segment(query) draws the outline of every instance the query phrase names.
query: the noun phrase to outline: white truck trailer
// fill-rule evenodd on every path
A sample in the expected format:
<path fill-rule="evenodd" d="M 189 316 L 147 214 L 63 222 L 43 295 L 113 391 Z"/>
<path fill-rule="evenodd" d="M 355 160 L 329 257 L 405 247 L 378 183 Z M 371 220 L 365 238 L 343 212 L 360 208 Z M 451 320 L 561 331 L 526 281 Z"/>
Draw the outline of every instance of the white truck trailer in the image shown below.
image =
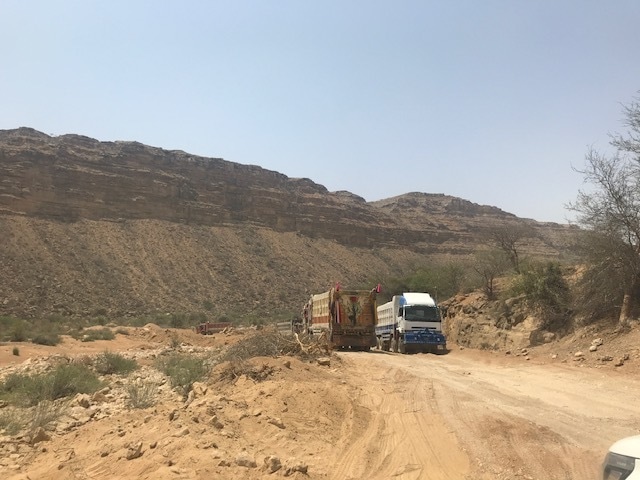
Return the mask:
<path fill-rule="evenodd" d="M 434 299 L 427 293 L 412 292 L 394 296 L 391 301 L 377 307 L 378 321 L 376 326 L 377 348 L 383 350 L 403 353 L 420 352 L 446 353 L 446 338 L 442 332 L 442 321 L 439 309 Z"/>

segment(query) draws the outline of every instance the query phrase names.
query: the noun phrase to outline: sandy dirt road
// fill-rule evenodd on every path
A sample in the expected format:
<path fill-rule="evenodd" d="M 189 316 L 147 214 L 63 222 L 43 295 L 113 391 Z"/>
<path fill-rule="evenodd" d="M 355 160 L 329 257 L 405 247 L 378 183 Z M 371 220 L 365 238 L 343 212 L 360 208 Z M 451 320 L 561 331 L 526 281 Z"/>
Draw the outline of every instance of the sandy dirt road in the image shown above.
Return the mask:
<path fill-rule="evenodd" d="M 344 453 L 336 459 L 336 467 L 331 478 L 338 479 L 511 479 L 516 478 L 541 480 L 598 479 L 600 474 L 600 465 L 608 447 L 619 438 L 640 433 L 640 383 L 638 379 L 612 370 L 584 369 L 568 364 L 532 364 L 520 358 L 495 358 L 483 352 L 451 352 L 445 356 L 423 355 L 403 355 L 373 351 L 369 353 L 339 353 L 346 364 L 344 369 L 359 404 L 370 412 L 368 425 L 354 438 L 345 435 Z"/>
<path fill-rule="evenodd" d="M 308 465 L 308 472 L 293 472 L 288 478 L 314 480 L 509 480 L 583 480 L 600 478 L 600 465 L 609 446 L 619 438 L 640 433 L 640 373 L 634 360 L 620 368 L 584 366 L 567 356 L 566 362 L 538 353 L 530 358 L 456 348 L 446 355 L 404 355 L 377 351 L 336 353 L 328 366 L 289 357 L 256 357 L 252 363 L 258 370 L 272 372 L 260 381 L 245 375 L 225 381 L 217 370 L 208 377 L 208 389 L 190 403 L 167 387 L 158 394 L 156 405 L 145 410 L 131 410 L 124 405 L 123 378 L 106 378 L 115 399 L 92 401 L 90 409 L 71 404 L 72 423 L 65 417 L 46 442 L 34 445 L 0 435 L 0 477 L 13 480 L 130 479 L 198 479 L 202 478 L 259 480 L 284 477 L 285 467 L 273 474 L 260 467 L 270 455 Z M 55 348 L 20 343 L 20 357 L 12 355 L 13 344 L 0 346 L 0 369 L 38 365 L 38 357 L 54 359 L 61 354 L 91 355 L 108 350 L 134 354 L 152 354 L 179 334 L 188 351 L 193 346 L 212 348 L 242 340 L 246 335 L 205 337 L 148 326 L 110 340 L 84 343 L 67 338 Z M 236 454 L 246 449 L 258 463 L 253 469 L 235 464 Z M 143 444 L 143 455 L 131 461 L 125 457 L 130 445 Z M 275 417 L 283 422 L 280 428 L 268 421 Z M 211 427 L 214 416 L 223 427 Z M 148 368 L 146 357 L 135 357 Z"/>

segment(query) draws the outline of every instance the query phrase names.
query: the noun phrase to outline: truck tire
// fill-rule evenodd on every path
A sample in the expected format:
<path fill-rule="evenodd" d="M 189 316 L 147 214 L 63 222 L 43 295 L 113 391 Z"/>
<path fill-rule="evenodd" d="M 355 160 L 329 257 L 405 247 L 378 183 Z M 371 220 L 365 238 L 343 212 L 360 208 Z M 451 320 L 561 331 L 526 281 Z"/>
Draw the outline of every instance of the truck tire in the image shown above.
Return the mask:
<path fill-rule="evenodd" d="M 405 341 L 399 340 L 398 343 L 398 349 L 399 353 L 404 354 L 406 354 L 406 346 L 404 342 Z"/>
<path fill-rule="evenodd" d="M 398 347 L 397 340 L 394 338 L 392 338 L 390 348 L 392 352 L 397 353 L 398 351 Z"/>

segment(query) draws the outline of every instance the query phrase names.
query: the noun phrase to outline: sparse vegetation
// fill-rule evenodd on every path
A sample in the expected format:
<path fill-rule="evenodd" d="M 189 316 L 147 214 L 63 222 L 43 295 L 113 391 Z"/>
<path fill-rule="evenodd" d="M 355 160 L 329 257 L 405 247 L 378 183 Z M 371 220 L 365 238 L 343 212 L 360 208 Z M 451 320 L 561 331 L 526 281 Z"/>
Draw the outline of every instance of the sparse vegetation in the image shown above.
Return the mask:
<path fill-rule="evenodd" d="M 64 415 L 68 405 L 64 402 L 54 402 L 45 400 L 30 408 L 20 408 L 10 407 L 0 411 L 0 431 L 4 430 L 7 435 L 16 435 L 25 430 L 29 433 L 33 433 L 39 428 L 47 429 L 50 425 Z"/>
<path fill-rule="evenodd" d="M 10 341 L 15 342 L 24 342 L 28 340 L 27 336 L 23 328 L 19 327 L 17 327 L 11 332 Z"/>
<path fill-rule="evenodd" d="M 135 370 L 138 366 L 135 360 L 125 358 L 125 357 L 120 354 L 106 351 L 96 357 L 95 362 L 95 368 L 97 372 L 103 375 L 118 374 L 125 375 Z"/>
<path fill-rule="evenodd" d="M 617 310 L 619 324 L 625 326 L 638 310 L 640 286 L 640 216 L 638 207 L 640 202 L 640 108 L 640 98 L 623 107 L 625 126 L 630 127 L 626 135 L 612 135 L 610 144 L 616 151 L 611 157 L 590 149 L 586 155 L 584 170 L 576 170 L 584 176 L 584 181 L 594 187 L 589 191 L 580 191 L 575 202 L 569 205 L 570 209 L 577 213 L 577 222 L 588 233 L 577 237 L 587 266 L 582 286 L 583 293 L 579 296 L 586 300 L 589 292 L 594 292 L 596 284 L 602 292 L 598 296 L 607 310 Z M 598 303 L 589 302 L 585 306 L 593 307 L 582 311 L 585 318 L 594 319 Z"/>
<path fill-rule="evenodd" d="M 38 403 L 30 414 L 29 431 L 32 432 L 39 428 L 45 429 L 64 415 L 68 407 L 67 402 L 56 402 L 45 400 Z"/>
<path fill-rule="evenodd" d="M 474 257 L 473 269 L 481 280 L 482 289 L 489 300 L 495 299 L 496 293 L 495 289 L 496 285 L 496 280 L 509 268 L 509 259 L 503 250 L 496 249 L 489 249 L 485 250 L 479 250 Z"/>
<path fill-rule="evenodd" d="M 478 286 L 478 282 L 471 276 L 472 269 L 470 265 L 461 261 L 450 261 L 442 263 L 436 262 L 432 265 L 419 267 L 409 275 L 402 277 L 395 277 L 385 280 L 381 298 L 388 300 L 394 295 L 398 295 L 407 292 L 428 292 L 437 300 L 449 298 L 463 291 L 469 290 Z M 374 284 L 371 282 L 366 285 Z"/>
<path fill-rule="evenodd" d="M 561 267 L 558 263 L 550 262 L 544 264 L 534 264 L 530 266 L 514 279 L 511 290 L 513 296 L 524 294 L 528 302 L 531 306 L 558 311 L 566 309 L 569 304 L 569 287 L 563 275 Z"/>
<path fill-rule="evenodd" d="M 155 404 L 157 393 L 157 386 L 150 382 L 134 383 L 127 386 L 128 402 L 130 408 L 139 409 L 149 408 Z"/>
<path fill-rule="evenodd" d="M 25 322 L 21 320 L 17 319 L 13 323 L 10 328 L 10 341 L 15 342 L 24 342 L 28 340 L 28 335 L 27 337 Z"/>
<path fill-rule="evenodd" d="M 18 347 L 13 347 L 12 352 L 12 353 L 14 356 L 18 356 L 20 355 L 20 351 Z"/>
<path fill-rule="evenodd" d="M 7 409 L 0 410 L 0 431 L 4 431 L 7 435 L 16 435 L 23 429 L 26 423 L 23 410 L 7 408 Z"/>
<path fill-rule="evenodd" d="M 115 335 L 111 329 L 104 327 L 106 328 L 95 329 L 91 329 L 80 333 L 80 339 L 84 342 L 89 342 L 99 340 L 111 340 L 115 339 Z"/>
<path fill-rule="evenodd" d="M 314 358 L 328 353 L 326 344 L 321 343 L 320 336 L 316 339 L 305 336 L 296 338 L 289 335 L 284 335 L 274 328 L 266 328 L 258 332 L 247 336 L 238 342 L 228 347 L 221 355 L 218 359 L 219 362 L 231 361 L 232 362 L 239 362 L 256 357 L 276 357 L 284 355 L 290 355 L 299 356 L 303 358 Z"/>
<path fill-rule="evenodd" d="M 203 303 L 203 308 L 208 311 L 212 311 L 214 307 L 213 303 L 209 300 L 205 300 Z"/>
<path fill-rule="evenodd" d="M 157 368 L 170 378 L 171 386 L 181 391 L 185 399 L 194 383 L 203 379 L 208 372 L 203 359 L 194 355 L 176 353 L 167 357 L 159 359 L 156 363 Z"/>
<path fill-rule="evenodd" d="M 39 334 L 33 337 L 31 340 L 32 343 L 41 345 L 52 346 L 58 345 L 62 340 L 60 336 L 54 333 L 50 333 L 48 334 Z"/>
<path fill-rule="evenodd" d="M 177 349 L 180 345 L 181 342 L 180 341 L 179 337 L 176 335 L 174 334 L 170 336 L 170 342 L 169 344 L 172 349 Z"/>
<path fill-rule="evenodd" d="M 60 365 L 50 372 L 39 374 L 30 375 L 13 373 L 6 377 L 0 385 L 0 399 L 4 400 L 11 404 L 19 406 L 34 406 L 43 401 L 51 401 L 81 393 L 92 393 L 98 390 L 102 385 L 94 372 L 84 365 L 68 364 L 70 365 Z"/>

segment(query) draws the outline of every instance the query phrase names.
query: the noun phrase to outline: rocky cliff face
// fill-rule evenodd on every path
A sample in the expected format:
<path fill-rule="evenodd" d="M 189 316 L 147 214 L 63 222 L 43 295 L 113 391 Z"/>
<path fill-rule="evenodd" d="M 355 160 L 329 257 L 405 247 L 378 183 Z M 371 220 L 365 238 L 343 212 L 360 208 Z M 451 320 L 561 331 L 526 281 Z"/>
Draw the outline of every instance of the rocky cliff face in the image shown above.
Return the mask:
<path fill-rule="evenodd" d="M 471 237 L 492 225 L 527 222 L 497 208 L 479 205 L 455 197 L 416 193 L 372 203 L 348 192 L 332 192 L 308 179 L 295 179 L 255 166 L 243 165 L 216 158 L 202 158 L 179 151 L 169 151 L 132 142 L 102 142 L 75 134 L 54 137 L 26 128 L 0 132 L 0 213 L 72 222 L 82 219 L 93 220 L 152 219 L 182 224 L 212 226 L 250 224 L 284 232 L 296 232 L 309 237 L 331 239 L 350 246 L 408 246 L 428 252 L 461 253 L 476 243 Z M 550 241 L 552 231 L 567 232 L 566 226 L 531 223 L 540 230 L 538 250 L 552 256 L 563 244 L 553 245 Z"/>
<path fill-rule="evenodd" d="M 345 285 L 360 286 L 393 275 L 403 275 L 439 256 L 467 256 L 485 241 L 486 230 L 496 226 L 527 225 L 532 229 L 523 252 L 556 259 L 566 250 L 574 232 L 567 226 L 520 219 L 502 210 L 443 195 L 412 193 L 372 203 L 348 192 L 332 192 L 308 179 L 295 179 L 256 166 L 242 165 L 215 158 L 202 158 L 180 151 L 169 151 L 132 142 L 102 142 L 75 134 L 54 137 L 26 128 L 13 130 L 0 131 L 0 261 L 0 314 L 34 315 L 56 313 L 67 315 L 138 315 L 142 313 L 212 311 L 217 315 L 253 312 L 257 315 L 297 312 L 310 292 L 323 290 L 339 280 Z"/>

